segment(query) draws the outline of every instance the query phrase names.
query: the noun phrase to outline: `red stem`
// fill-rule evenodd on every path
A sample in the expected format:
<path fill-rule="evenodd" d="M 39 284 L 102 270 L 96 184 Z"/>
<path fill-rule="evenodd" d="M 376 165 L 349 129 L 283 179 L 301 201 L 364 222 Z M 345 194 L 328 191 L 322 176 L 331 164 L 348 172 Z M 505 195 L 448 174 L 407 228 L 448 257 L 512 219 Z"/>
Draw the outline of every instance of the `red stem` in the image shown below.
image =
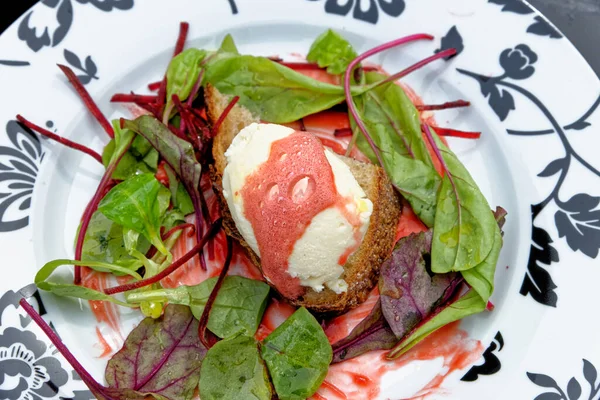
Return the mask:
<path fill-rule="evenodd" d="M 477 139 L 481 137 L 481 132 L 477 132 L 463 131 L 447 128 L 435 127 L 436 133 L 441 136 L 452 137 L 462 138 L 469 139 Z"/>
<path fill-rule="evenodd" d="M 466 107 L 470 106 L 470 102 L 462 100 L 455 100 L 457 101 L 446 102 L 441 104 L 425 105 L 416 105 L 416 108 L 420 111 L 429 111 L 442 110 L 454 108 Z"/>
<path fill-rule="evenodd" d="M 113 174 L 117 166 L 134 139 L 132 138 L 126 148 L 118 158 L 109 164 L 103 175 L 94 195 L 87 206 L 82 217 L 81 226 L 77 238 L 75 252 L 75 260 L 81 260 L 83 244 L 86 232 L 93 214 L 96 210 L 99 203 L 106 193 L 106 187 L 111 183 Z M 81 266 L 75 266 L 74 271 L 74 284 L 78 285 L 81 281 Z"/>
<path fill-rule="evenodd" d="M 223 112 L 222 113 L 217 121 L 212 128 L 211 135 L 214 137 L 217 133 L 221 125 L 231 110 L 239 100 L 239 96 L 235 96 L 230 102 Z"/>
<path fill-rule="evenodd" d="M 103 164 L 102 158 L 100 154 L 93 150 L 85 146 L 60 136 L 50 131 L 39 126 L 34 124 L 18 114 L 16 117 L 19 122 L 20 122 L 28 128 L 63 145 L 68 147 L 82 152 L 89 155 L 95 159 L 100 163 Z"/>
<path fill-rule="evenodd" d="M 103 388 L 87 371 L 65 345 L 61 339 L 53 329 L 47 324 L 36 310 L 29 304 L 25 298 L 23 298 L 18 302 L 21 306 L 31 318 L 41 329 L 78 374 L 87 386 L 95 393 L 102 393 Z"/>
<path fill-rule="evenodd" d="M 192 89 L 187 99 L 186 103 L 188 107 L 191 107 L 195 96 L 196 96 L 199 90 L 200 89 L 204 74 L 204 69 L 201 69 L 199 75 L 199 76 Z"/>
<path fill-rule="evenodd" d="M 154 95 L 141 95 L 132 93 L 130 94 L 117 94 L 113 95 L 110 101 L 113 102 L 131 102 L 141 104 L 155 103 L 158 100 L 158 96 Z"/>
<path fill-rule="evenodd" d="M 155 82 L 148 84 L 148 89 L 151 91 L 155 91 L 159 90 L 159 89 L 161 85 L 162 81 L 159 81 Z"/>
<path fill-rule="evenodd" d="M 398 80 L 419 69 L 432 62 L 442 58 L 449 57 L 456 54 L 457 52 L 456 48 L 452 48 L 440 52 L 433 55 L 412 65 L 405 69 L 397 73 L 392 75 L 376 84 L 375 87 L 377 87 L 381 85 L 389 82 L 393 82 Z"/>
<path fill-rule="evenodd" d="M 195 225 L 190 223 L 186 223 L 179 225 L 172 228 L 168 231 L 162 235 L 162 240 L 164 241 L 166 240 L 176 232 L 180 230 L 191 229 L 191 232 L 188 233 L 188 236 L 192 236 L 195 232 Z"/>
<path fill-rule="evenodd" d="M 162 106 L 165 103 L 167 79 L 165 73 L 165 76 L 161 82 L 157 96 L 158 96 L 157 104 L 160 106 L 160 113 L 158 114 L 162 114 Z"/>
<path fill-rule="evenodd" d="M 221 228 L 222 220 L 218 218 L 210 227 L 207 233 L 202 238 L 190 251 L 174 262 L 168 267 L 154 276 L 130 283 L 105 289 L 103 293 L 110 295 L 136 289 L 156 283 L 172 273 L 196 255 L 203 248 L 207 241 L 217 233 Z"/>
<path fill-rule="evenodd" d="M 86 107 L 96 119 L 111 138 L 114 138 L 114 131 L 110 123 L 102 113 L 87 91 L 70 67 L 58 63 L 58 66 L 63 72 L 79 95 Z"/>
<path fill-rule="evenodd" d="M 494 310 L 495 306 L 491 301 L 488 301 L 486 306 L 486 310 L 490 312 Z"/>
<path fill-rule="evenodd" d="M 360 62 L 369 57 L 378 53 L 403 44 L 422 39 L 433 40 L 433 36 L 426 34 L 415 34 L 389 42 L 383 44 L 365 52 L 352 61 L 347 67 L 344 78 L 344 87 L 347 104 L 352 115 L 357 125 L 377 157 L 379 163 L 383 168 L 383 160 L 379 150 L 368 133 L 367 129 L 363 122 L 360 118 L 353 101 L 350 85 L 351 83 L 351 75 L 353 70 Z"/>
<path fill-rule="evenodd" d="M 187 36 L 189 28 L 189 23 L 185 22 L 181 22 L 180 25 L 180 29 L 173 56 L 174 57 L 181 53 L 183 50 Z"/>
<path fill-rule="evenodd" d="M 352 136 L 352 132 L 353 133 L 351 128 L 341 128 L 339 129 L 335 129 L 334 134 L 335 137 L 345 137 Z"/>
<path fill-rule="evenodd" d="M 226 276 L 232 259 L 233 247 L 232 239 L 227 235 L 227 254 L 224 266 L 220 273 L 217 281 L 213 289 L 210 294 L 205 306 L 199 322 L 199 326 L 198 330 L 199 338 L 203 345 L 209 350 L 217 341 L 216 335 L 212 334 L 207 337 L 207 325 L 211 309 L 215 301 L 219 291 Z"/>

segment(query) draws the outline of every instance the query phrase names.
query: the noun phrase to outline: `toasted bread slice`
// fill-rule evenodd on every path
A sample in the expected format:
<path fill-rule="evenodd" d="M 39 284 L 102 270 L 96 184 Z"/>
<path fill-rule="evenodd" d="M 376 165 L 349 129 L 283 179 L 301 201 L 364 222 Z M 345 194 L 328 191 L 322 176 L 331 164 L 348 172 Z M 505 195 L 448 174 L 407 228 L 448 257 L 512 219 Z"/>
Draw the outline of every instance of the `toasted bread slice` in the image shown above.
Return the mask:
<path fill-rule="evenodd" d="M 345 265 L 342 277 L 348 284 L 348 291 L 338 294 L 327 288 L 318 293 L 308 287 L 304 296 L 294 299 L 287 299 L 292 305 L 303 306 L 318 313 L 342 313 L 356 306 L 364 301 L 377 282 L 380 266 L 392 251 L 401 209 L 399 199 L 384 171 L 380 167 L 343 157 L 357 181 L 373 204 L 373 209 L 368 228 L 361 245 L 349 258 Z M 237 230 L 222 194 L 222 177 L 227 162 L 224 154 L 234 137 L 240 130 L 254 122 L 259 122 L 259 119 L 242 106 L 236 105 L 222 123 L 214 140 L 213 147 L 214 163 L 211 168 L 211 177 L 223 211 L 224 225 L 228 234 L 236 239 L 245 247 L 254 263 L 261 269 L 260 260 L 254 252 L 245 242 Z M 217 121 L 230 100 L 209 84 L 205 91 L 205 99 L 208 106 L 208 117 L 213 124 Z"/>

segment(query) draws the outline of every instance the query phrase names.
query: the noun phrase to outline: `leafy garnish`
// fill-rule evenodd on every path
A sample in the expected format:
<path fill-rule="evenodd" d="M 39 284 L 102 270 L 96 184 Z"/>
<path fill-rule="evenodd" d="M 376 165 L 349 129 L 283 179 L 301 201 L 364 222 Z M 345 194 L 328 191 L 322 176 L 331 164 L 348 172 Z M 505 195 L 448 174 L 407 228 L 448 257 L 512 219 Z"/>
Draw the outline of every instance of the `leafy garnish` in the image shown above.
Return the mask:
<path fill-rule="evenodd" d="M 177 95 L 180 101 L 185 101 L 190 94 L 200 74 L 202 67 L 201 63 L 207 57 L 207 51 L 194 48 L 189 48 L 176 56 L 172 59 L 168 67 L 166 75 L 167 84 L 166 89 L 166 100 L 165 115 L 162 122 L 167 122 L 174 104 L 172 100 L 173 95 Z"/>
<path fill-rule="evenodd" d="M 294 399 L 304 399 L 309 397 L 317 391 L 326 376 L 329 364 L 332 360 L 332 349 L 322 328 L 309 311 L 303 307 L 298 310 L 264 340 L 262 348 L 262 356 L 268 367 L 277 394 L 281 400 Z"/>
<path fill-rule="evenodd" d="M 149 395 L 157 399 L 191 399 L 198 384 L 202 361 L 207 351 L 201 344 L 197 336 L 198 323 L 187 306 L 169 305 L 165 309 L 164 316 L 158 319 L 146 318 L 129 334 L 122 348 L 108 362 L 105 373 L 106 382 L 110 387 L 120 389 L 125 388 L 133 390 L 141 396 Z"/>
<path fill-rule="evenodd" d="M 239 52 L 233 38 L 231 34 L 227 34 L 224 38 L 220 46 L 219 51 L 231 53 L 235 54 L 239 54 Z"/>
<path fill-rule="evenodd" d="M 245 336 L 238 336 L 231 339 L 221 341 L 214 345 L 207 353 L 202 364 L 200 382 L 200 395 L 203 400 L 249 399 L 262 400 L 270 400 L 272 396 L 272 390 L 266 367 L 260 355 L 258 342 L 253 338 Z"/>
<path fill-rule="evenodd" d="M 155 173 L 157 168 L 158 154 L 143 137 L 136 135 L 129 149 L 123 156 L 112 175 L 113 179 L 121 180 L 125 180 L 135 175 L 143 173 Z M 119 125 L 119 120 L 113 121 L 113 127 L 115 134 L 115 138 L 110 141 L 105 147 L 102 154 L 102 161 L 106 168 L 109 164 L 116 149 L 125 140 L 134 135 L 133 132 L 121 129 Z"/>
<path fill-rule="evenodd" d="M 308 61 L 317 63 L 322 68 L 327 68 L 327 72 L 331 74 L 338 75 L 344 72 L 349 64 L 357 55 L 351 44 L 340 35 L 333 30 L 329 29 L 318 37 L 313 43 L 306 58 Z"/>
<path fill-rule="evenodd" d="M 224 280 L 211 310 L 207 327 L 220 338 L 226 338 L 241 334 L 248 336 L 254 335 L 259 325 L 266 306 L 270 289 L 266 283 L 238 276 L 228 276 Z M 182 286 L 171 289 L 161 289 L 129 294 L 126 299 L 133 304 L 145 300 L 166 301 L 172 304 L 189 305 L 195 317 L 199 319 L 204 311 L 204 307 L 217 281 L 217 277 L 213 277 L 195 286 Z"/>
<path fill-rule="evenodd" d="M 241 104 L 263 120 L 275 123 L 283 123 L 295 121 L 301 118 L 329 108 L 343 101 L 344 97 L 344 91 L 342 87 L 317 81 L 267 58 L 247 55 L 229 55 L 213 60 L 206 71 L 206 81 L 218 89 L 221 93 L 232 96 L 238 96 Z"/>
<path fill-rule="evenodd" d="M 482 263 L 490 253 L 495 241 L 497 224 L 486 199 L 469 173 L 453 152 L 446 147 L 437 136 L 434 137 L 429 127 L 424 125 L 426 136 L 431 139 L 434 152 L 439 155 L 441 163 L 445 173 L 440 190 L 436 211 L 432 247 L 432 271 L 436 273 L 446 273 L 452 271 L 463 271 L 468 270 Z"/>
<path fill-rule="evenodd" d="M 169 254 L 160 236 L 160 228 L 163 216 L 169 204 L 170 192 L 151 174 L 141 174 L 130 178 L 111 189 L 101 201 L 98 208 L 107 218 L 125 227 L 141 233 L 163 254 Z"/>
<path fill-rule="evenodd" d="M 360 355 L 373 350 L 391 349 L 397 344 L 398 339 L 390 327 L 382 312 L 380 299 L 378 300 L 371 312 L 353 329 L 347 337 L 333 344 L 333 358 L 332 363 L 340 362 Z"/>
<path fill-rule="evenodd" d="M 392 330 L 398 339 L 402 338 L 420 322 L 429 315 L 435 306 L 447 299 L 453 294 L 461 279 L 454 273 L 429 275 L 427 261 L 431 252 L 432 231 L 427 231 L 405 237 L 398 242 L 391 256 L 382 264 L 379 282 L 380 299 L 382 311 Z"/>

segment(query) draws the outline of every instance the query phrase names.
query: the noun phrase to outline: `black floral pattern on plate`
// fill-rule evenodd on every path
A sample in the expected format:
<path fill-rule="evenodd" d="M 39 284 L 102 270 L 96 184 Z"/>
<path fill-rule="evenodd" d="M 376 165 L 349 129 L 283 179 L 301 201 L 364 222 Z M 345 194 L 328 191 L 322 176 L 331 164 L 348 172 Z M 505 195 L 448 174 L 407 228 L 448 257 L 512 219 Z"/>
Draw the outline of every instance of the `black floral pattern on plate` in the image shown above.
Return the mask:
<path fill-rule="evenodd" d="M 448 60 L 460 54 L 464 49 L 463 39 L 456 26 L 453 26 L 447 33 L 446 35 L 441 38 L 441 44 L 440 48 L 435 50 L 435 54 L 436 53 L 453 48 L 457 51 L 455 55 L 443 58 L 446 60 Z"/>
<path fill-rule="evenodd" d="M 595 367 L 590 361 L 583 359 L 583 376 L 589 386 L 589 390 L 584 391 L 580 382 L 576 377 L 572 377 L 568 382 L 565 390 L 559 386 L 556 380 L 547 375 L 527 372 L 528 378 L 536 385 L 550 390 L 542 393 L 535 398 L 535 400 L 581 400 L 579 399 L 595 400 L 599 399 L 598 395 L 600 392 L 600 382 L 596 383 L 598 377 L 598 373 Z"/>
<path fill-rule="evenodd" d="M 526 32 L 541 36 L 546 36 L 555 39 L 559 39 L 563 37 L 544 17 L 537 15 L 534 19 L 533 23 L 527 28 Z M 534 10 L 527 4 L 521 0 L 488 0 L 488 2 L 498 5 L 502 5 L 502 12 L 510 12 L 523 15 L 533 14 Z"/>
<path fill-rule="evenodd" d="M 27 61 L 9 60 L 0 60 L 0 65 L 11 66 L 16 67 L 29 66 L 30 64 L 31 63 Z"/>
<path fill-rule="evenodd" d="M 92 60 L 91 56 L 87 56 L 83 62 L 75 53 L 74 53 L 66 49 L 64 51 L 64 57 L 67 62 L 73 67 L 84 73 L 82 74 L 76 75 L 83 85 L 87 84 L 93 79 L 99 79 L 96 75 L 97 71 L 97 67 L 93 60 Z"/>
<path fill-rule="evenodd" d="M 398 17 L 405 11 L 405 0 L 325 0 L 325 12 L 331 14 L 346 16 L 352 11 L 352 15 L 355 19 L 374 24 L 378 23 L 380 11 L 392 17 Z M 307 0 L 310 1 L 321 1 L 319 0 Z"/>
<path fill-rule="evenodd" d="M 474 79 L 479 83 L 482 94 L 488 99 L 488 103 L 501 121 L 505 121 L 511 111 L 515 110 L 515 103 L 512 93 L 522 96 L 533 104 L 546 118 L 551 128 L 532 131 L 507 130 L 508 134 L 529 137 L 556 133 L 564 149 L 564 156 L 550 162 L 537 176 L 546 178 L 558 175 L 556 185 L 549 195 L 539 203 L 532 205 L 532 221 L 533 231 L 531 251 L 527 271 L 520 292 L 523 296 L 530 295 L 541 304 L 556 307 L 558 298 L 556 291 L 557 286 L 552 279 L 547 267 L 559 260 L 559 253 L 551 246 L 552 240 L 547 231 L 535 225 L 535 220 L 546 207 L 552 203 L 559 209 L 553 215 L 559 238 L 565 238 L 568 245 L 574 252 L 579 251 L 591 258 L 597 258 L 600 248 L 600 198 L 587 193 L 576 193 L 566 201 L 561 191 L 571 167 L 576 163 L 600 179 L 600 171 L 578 153 L 572 146 L 566 133 L 567 130 L 583 130 L 591 125 L 587 120 L 600 105 L 600 96 L 594 103 L 578 120 L 564 127 L 540 99 L 524 87 L 513 82 L 529 79 L 535 72 L 535 65 L 539 56 L 526 44 L 519 44 L 515 48 L 503 50 L 498 61 L 505 72 L 497 76 L 486 76 L 458 68 L 459 72 Z"/>
<path fill-rule="evenodd" d="M 462 381 L 471 382 L 476 381 L 480 375 L 492 375 L 500 371 L 501 367 L 501 363 L 497 353 L 499 353 L 504 347 L 504 340 L 501 332 L 497 332 L 493 341 L 492 342 L 482 355 L 483 363 L 479 365 L 474 365 L 461 379 Z"/>
<path fill-rule="evenodd" d="M 107 12 L 115 10 L 130 10 L 134 5 L 134 0 L 40 0 L 41 5 L 37 6 L 23 17 L 18 28 L 18 38 L 26 43 L 29 48 L 36 52 L 45 47 L 54 47 L 61 43 L 67 35 L 73 23 L 74 15 L 73 1 L 82 4 L 89 4 L 100 10 Z M 36 26 L 32 24 L 32 17 L 35 12 L 40 10 L 41 6 L 44 6 L 54 10 L 56 23 L 43 26 Z"/>
<path fill-rule="evenodd" d="M 40 141 L 34 133 L 21 125 L 16 120 L 10 120 L 6 126 L 6 132 L 11 146 L 0 146 L 0 232 L 6 232 L 18 230 L 28 225 L 29 219 L 28 211 L 31 205 L 31 198 L 39 167 L 44 155 Z"/>

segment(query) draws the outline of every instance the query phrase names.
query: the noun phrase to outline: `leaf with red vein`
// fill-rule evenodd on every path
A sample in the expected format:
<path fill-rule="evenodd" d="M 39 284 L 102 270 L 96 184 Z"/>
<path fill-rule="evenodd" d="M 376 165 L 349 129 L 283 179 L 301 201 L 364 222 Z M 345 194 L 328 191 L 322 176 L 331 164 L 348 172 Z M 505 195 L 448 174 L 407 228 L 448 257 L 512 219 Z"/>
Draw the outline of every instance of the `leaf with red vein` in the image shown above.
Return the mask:
<path fill-rule="evenodd" d="M 168 305 L 165 310 L 164 316 L 158 319 L 146 318 L 129 334 L 121 350 L 114 355 L 108 363 L 105 373 L 105 379 L 109 386 L 119 389 L 124 388 L 131 389 L 142 395 L 162 396 L 169 399 L 191 399 L 199 381 L 201 363 L 206 353 L 206 349 L 202 345 L 197 335 L 198 323 L 188 307 L 179 305 Z"/>

